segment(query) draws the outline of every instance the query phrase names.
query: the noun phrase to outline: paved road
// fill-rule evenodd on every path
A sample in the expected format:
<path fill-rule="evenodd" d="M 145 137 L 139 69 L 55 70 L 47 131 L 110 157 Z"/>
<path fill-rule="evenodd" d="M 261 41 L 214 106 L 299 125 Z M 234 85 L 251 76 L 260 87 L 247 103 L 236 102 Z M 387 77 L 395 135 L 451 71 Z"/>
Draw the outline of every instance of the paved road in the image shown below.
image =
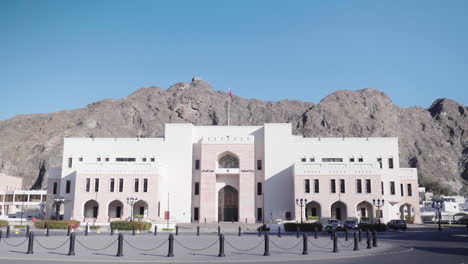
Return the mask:
<path fill-rule="evenodd" d="M 180 262 L 188 263 L 192 262 L 203 263 L 215 262 L 268 263 L 338 263 L 390 263 L 442 263 L 468 264 L 468 240 L 465 228 L 447 228 L 442 232 L 438 232 L 434 227 L 415 227 L 406 232 L 390 232 L 383 234 L 379 234 L 379 247 L 370 250 L 361 245 L 361 251 L 352 251 L 351 242 L 340 238 L 340 253 L 331 253 L 330 238 L 324 234 L 316 240 L 310 237 L 309 255 L 305 256 L 301 255 L 302 247 L 302 241 L 293 235 L 285 236 L 278 238 L 272 235 L 270 247 L 271 256 L 263 257 L 263 237 L 252 235 L 246 235 L 239 237 L 232 235 L 226 236 L 226 257 L 222 258 L 217 257 L 219 243 L 216 235 L 206 235 L 197 237 L 192 234 L 176 236 L 175 258 L 167 258 L 167 235 L 159 235 L 155 237 L 149 234 L 143 234 L 134 237 L 126 235 L 125 239 L 128 243 L 124 244 L 124 257 L 115 257 L 116 249 L 115 238 L 107 235 L 95 235 L 87 237 L 78 236 L 79 242 L 76 247 L 76 256 L 71 257 L 66 255 L 68 248 L 67 238 L 62 236 L 36 238 L 43 245 L 38 245 L 36 240 L 33 256 L 24 254 L 27 247 L 26 243 L 18 247 L 6 246 L 4 239 L 0 243 L 0 264 L 21 263 L 67 263 L 72 262 L 95 263 L 118 262 L 122 263 L 143 262 L 169 263 Z M 9 239 L 8 243 L 14 245 L 23 242 L 25 238 L 18 237 Z M 93 249 L 103 248 L 109 245 L 111 247 L 96 252 L 90 251 L 86 247 Z M 53 248 L 59 246 L 65 243 L 60 249 L 45 249 L 42 247 Z M 243 251 L 255 247 L 253 250 Z"/>

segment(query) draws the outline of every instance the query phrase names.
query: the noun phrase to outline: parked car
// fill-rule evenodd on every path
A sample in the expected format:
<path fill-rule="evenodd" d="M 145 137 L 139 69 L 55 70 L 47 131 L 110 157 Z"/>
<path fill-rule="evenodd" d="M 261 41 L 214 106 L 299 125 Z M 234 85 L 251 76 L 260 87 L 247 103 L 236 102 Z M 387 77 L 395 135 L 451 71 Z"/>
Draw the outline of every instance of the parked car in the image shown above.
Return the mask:
<path fill-rule="evenodd" d="M 391 220 L 387 223 L 387 227 L 388 229 L 401 230 L 406 230 L 407 228 L 406 221 L 404 220 Z"/>
<path fill-rule="evenodd" d="M 325 231 L 328 232 L 332 232 L 330 231 L 335 230 L 341 228 L 341 224 L 340 220 L 334 219 L 330 219 L 329 221 L 328 219 L 328 223 L 326 227 L 325 226 Z"/>
<path fill-rule="evenodd" d="M 351 229 L 356 229 L 358 228 L 358 224 L 357 221 L 353 220 L 346 220 L 344 223 L 344 228 Z"/>

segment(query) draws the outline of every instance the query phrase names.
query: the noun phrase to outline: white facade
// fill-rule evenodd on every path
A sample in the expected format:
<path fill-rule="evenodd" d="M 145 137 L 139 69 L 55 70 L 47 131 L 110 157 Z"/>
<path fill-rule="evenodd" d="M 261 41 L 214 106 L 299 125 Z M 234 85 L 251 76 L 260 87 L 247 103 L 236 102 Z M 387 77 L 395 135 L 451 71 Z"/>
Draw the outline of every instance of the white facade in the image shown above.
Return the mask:
<path fill-rule="evenodd" d="M 66 138 L 64 142 L 63 162 L 61 168 L 50 170 L 48 186 L 48 217 L 55 216 L 54 198 L 61 196 L 65 199 L 63 218 L 86 221 L 90 218 L 100 222 L 110 221 L 116 218 L 125 219 L 131 215 L 132 208 L 126 202 L 128 197 L 137 197 L 143 203 L 133 208 L 133 215 L 143 213 L 147 220 L 163 220 L 165 211 L 170 211 L 170 220 L 178 222 L 189 222 L 193 221 L 208 222 L 224 221 L 255 222 L 277 219 L 300 219 L 300 209 L 295 202 L 296 197 L 309 200 L 303 217 L 319 213 L 322 223 L 330 218 L 360 218 L 363 212 L 359 206 L 364 202 L 370 216 L 376 210 L 372 205 L 372 199 L 385 199 L 386 203 L 382 208 L 383 221 L 397 218 L 414 217 L 415 222 L 419 221 L 417 169 L 399 168 L 398 138 L 305 138 L 292 135 L 291 124 L 266 124 L 262 126 L 194 126 L 190 124 L 166 124 L 164 138 Z M 372 192 L 356 192 L 357 180 L 372 182 Z M 331 191 L 330 183 L 333 179 L 339 183 L 342 179 L 346 190 Z M 308 187 L 312 190 L 305 191 L 305 181 L 313 182 L 319 180 L 319 193 L 315 192 L 313 184 Z M 119 180 L 123 178 L 123 190 L 118 190 Z M 334 203 L 338 201 L 342 209 L 336 209 Z M 114 190 L 109 189 L 113 178 Z M 134 188 L 138 178 L 138 189 Z M 97 178 L 99 187 L 95 189 Z M 382 194 L 381 183 L 385 187 Z M 146 181 L 146 189 L 142 184 Z"/>

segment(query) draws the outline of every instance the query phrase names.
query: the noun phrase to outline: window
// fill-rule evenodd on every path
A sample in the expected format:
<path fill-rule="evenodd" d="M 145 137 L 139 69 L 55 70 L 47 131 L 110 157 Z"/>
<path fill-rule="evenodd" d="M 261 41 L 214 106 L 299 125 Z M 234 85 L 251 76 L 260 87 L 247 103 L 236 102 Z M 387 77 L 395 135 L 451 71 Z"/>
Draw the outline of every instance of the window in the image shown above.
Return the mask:
<path fill-rule="evenodd" d="M 319 193 L 319 180 L 318 179 L 314 179 L 314 191 L 315 193 Z"/>
<path fill-rule="evenodd" d="M 200 170 L 200 160 L 195 160 L 195 170 Z"/>
<path fill-rule="evenodd" d="M 306 157 L 302 157 L 301 160 L 301 162 L 306 162 L 307 158 L 306 160 Z"/>
<path fill-rule="evenodd" d="M 135 179 L 134 180 L 134 192 L 139 192 L 139 179 L 137 178 Z"/>
<path fill-rule="evenodd" d="M 257 208 L 257 222 L 262 222 L 262 218 L 263 212 L 262 208 Z"/>
<path fill-rule="evenodd" d="M 412 188 L 411 184 L 407 184 L 407 192 L 408 196 L 412 196 Z"/>
<path fill-rule="evenodd" d="M 142 159 L 142 162 L 146 162 L 147 160 L 146 156 L 145 158 L 144 156 Z"/>
<path fill-rule="evenodd" d="M 322 162 L 343 162 L 343 158 L 322 158 Z"/>
<path fill-rule="evenodd" d="M 352 162 L 356 161 L 355 160 L 355 158 L 354 157 L 350 157 L 349 161 Z"/>
<path fill-rule="evenodd" d="M 101 162 L 101 157 L 97 157 L 97 162 Z"/>
<path fill-rule="evenodd" d="M 115 180 L 116 179 L 112 178 L 110 180 L 110 192 L 114 192 L 115 190 Z"/>
<path fill-rule="evenodd" d="M 99 178 L 95 178 L 95 192 L 98 192 L 99 190 Z"/>
<path fill-rule="evenodd" d="M 86 178 L 86 188 L 85 186 L 86 192 L 90 192 L 90 178 Z"/>
<path fill-rule="evenodd" d="M 396 182 L 392 181 L 390 183 L 390 193 L 391 195 L 395 195 L 395 183 Z"/>
<path fill-rule="evenodd" d="M 378 164 L 379 162 L 380 169 L 384 168 L 383 167 L 382 162 L 382 158 L 380 157 L 378 158 L 377 159 Z"/>
<path fill-rule="evenodd" d="M 305 179 L 305 193 L 310 193 L 310 181 L 309 179 Z"/>
<path fill-rule="evenodd" d="M 358 160 L 358 162 L 363 162 L 363 157 L 359 157 Z"/>
<path fill-rule="evenodd" d="M 285 216 L 286 220 L 291 220 L 292 219 L 291 214 L 291 212 L 285 212 Z"/>
<path fill-rule="evenodd" d="M 393 169 L 394 168 L 393 159 L 392 157 L 388 159 L 389 164 L 388 164 L 390 169 Z"/>
<path fill-rule="evenodd" d="M 361 179 L 357 179 L 356 182 L 356 189 L 357 193 L 362 193 L 362 181 Z"/>
<path fill-rule="evenodd" d="M 403 184 L 400 184 L 400 188 L 401 196 L 404 196 L 404 189 Z"/>
<path fill-rule="evenodd" d="M 200 191 L 199 184 L 199 182 L 195 182 L 194 189 L 194 195 L 199 195 Z"/>
<path fill-rule="evenodd" d="M 67 180 L 66 183 L 66 193 L 70 193 L 71 191 L 71 180 Z"/>
<path fill-rule="evenodd" d="M 310 162 L 315 162 L 315 158 L 314 157 L 310 157 Z"/>
<path fill-rule="evenodd" d="M 148 179 L 146 178 L 144 178 L 143 187 L 143 192 L 148 192 Z"/>
<path fill-rule="evenodd" d="M 136 158 L 116 158 L 116 162 L 135 162 L 136 160 Z"/>
<path fill-rule="evenodd" d="M 57 190 L 58 184 L 59 183 L 55 182 L 53 184 L 53 194 L 57 194 Z"/>
<path fill-rule="evenodd" d="M 155 162 L 155 158 L 153 157 L 151 157 L 150 161 L 153 162 Z"/>
<path fill-rule="evenodd" d="M 262 183 L 260 182 L 258 182 L 257 185 L 257 195 L 262 195 L 263 193 L 262 187 Z"/>
<path fill-rule="evenodd" d="M 336 181 L 335 179 L 331 179 L 331 184 L 330 189 L 331 187 L 331 193 L 336 193 Z"/>
<path fill-rule="evenodd" d="M 72 157 L 69 157 L 68 160 L 68 168 L 72 168 L 72 165 L 73 161 Z"/>
<path fill-rule="evenodd" d="M 194 207 L 194 221 L 199 221 L 199 209 L 198 207 Z"/>
<path fill-rule="evenodd" d="M 82 162 L 83 161 L 83 157 L 79 157 L 79 162 Z"/>
<path fill-rule="evenodd" d="M 366 193 L 371 193 L 371 181 L 370 179 L 366 179 Z"/>
<path fill-rule="evenodd" d="M 384 194 L 384 183 L 385 182 L 381 181 L 381 192 L 383 196 Z"/>
<path fill-rule="evenodd" d="M 119 178 L 119 192 L 123 192 L 124 179 L 123 178 Z"/>
<path fill-rule="evenodd" d="M 257 160 L 257 170 L 262 170 L 262 160 Z"/>
<path fill-rule="evenodd" d="M 340 191 L 341 193 L 345 193 L 345 180 L 344 179 L 340 179 Z"/>
<path fill-rule="evenodd" d="M 109 157 L 106 157 L 105 160 L 105 162 L 109 162 Z"/>

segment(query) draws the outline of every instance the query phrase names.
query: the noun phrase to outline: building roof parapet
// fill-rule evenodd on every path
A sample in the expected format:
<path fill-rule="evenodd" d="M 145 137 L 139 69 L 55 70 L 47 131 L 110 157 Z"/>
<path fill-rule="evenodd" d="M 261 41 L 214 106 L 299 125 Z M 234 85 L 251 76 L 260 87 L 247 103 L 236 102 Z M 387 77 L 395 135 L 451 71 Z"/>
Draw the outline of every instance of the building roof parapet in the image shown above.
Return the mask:
<path fill-rule="evenodd" d="M 398 142 L 398 137 L 311 137 L 293 136 L 293 142 L 297 143 L 306 142 L 394 142 Z"/>
<path fill-rule="evenodd" d="M 103 138 L 83 137 L 79 138 L 67 137 L 69 138 L 64 138 L 64 141 L 71 142 L 123 142 L 142 142 L 146 143 L 151 142 L 164 142 L 165 138 L 163 137 L 159 137 L 143 138 L 139 137 L 131 138 Z"/>
<path fill-rule="evenodd" d="M 202 144 L 254 144 L 254 136 L 248 135 L 250 136 L 232 136 L 228 135 L 226 136 L 206 136 L 202 137 Z"/>

